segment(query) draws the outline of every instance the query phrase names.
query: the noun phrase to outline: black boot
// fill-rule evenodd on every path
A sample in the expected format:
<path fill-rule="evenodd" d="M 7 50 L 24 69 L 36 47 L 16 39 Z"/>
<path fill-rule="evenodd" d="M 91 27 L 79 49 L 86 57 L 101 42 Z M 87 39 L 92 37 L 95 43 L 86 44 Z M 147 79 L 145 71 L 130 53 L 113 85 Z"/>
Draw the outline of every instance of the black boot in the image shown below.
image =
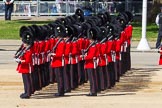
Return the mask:
<path fill-rule="evenodd" d="M 54 96 L 56 97 L 60 97 L 65 95 L 63 94 L 59 93 L 55 93 Z"/>
<path fill-rule="evenodd" d="M 85 96 L 97 96 L 97 93 L 90 93 Z"/>
<path fill-rule="evenodd" d="M 21 94 L 20 97 L 22 99 L 29 99 L 30 97 L 28 94 L 24 93 L 25 94 Z"/>

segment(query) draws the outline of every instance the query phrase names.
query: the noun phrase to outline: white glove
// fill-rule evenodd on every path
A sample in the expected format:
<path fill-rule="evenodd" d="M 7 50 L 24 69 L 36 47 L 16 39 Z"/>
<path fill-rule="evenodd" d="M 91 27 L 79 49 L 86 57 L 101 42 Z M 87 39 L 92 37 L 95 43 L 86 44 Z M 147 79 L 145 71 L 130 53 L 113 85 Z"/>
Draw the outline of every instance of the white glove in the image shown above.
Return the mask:
<path fill-rule="evenodd" d="M 15 58 L 17 59 L 13 59 L 18 63 L 21 63 L 21 60 L 19 58 Z"/>
<path fill-rule="evenodd" d="M 53 53 L 49 53 L 48 56 L 55 56 L 57 54 Z"/>

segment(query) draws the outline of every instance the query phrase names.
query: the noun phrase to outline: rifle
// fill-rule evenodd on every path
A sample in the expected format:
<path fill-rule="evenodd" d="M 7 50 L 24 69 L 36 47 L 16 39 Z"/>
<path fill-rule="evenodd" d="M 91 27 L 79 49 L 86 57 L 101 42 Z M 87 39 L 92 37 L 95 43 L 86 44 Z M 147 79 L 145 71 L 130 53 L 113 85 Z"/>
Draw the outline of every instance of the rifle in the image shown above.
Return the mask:
<path fill-rule="evenodd" d="M 21 51 L 16 52 L 15 57 L 16 59 L 22 57 L 25 53 L 25 52 L 31 48 L 31 45 L 29 45 L 29 46 L 20 50 L 20 47 L 19 50 Z M 21 47 L 23 45 L 22 43 Z"/>
<path fill-rule="evenodd" d="M 29 46 L 25 48 L 21 54 L 20 53 L 19 58 L 23 56 L 26 52 L 26 51 L 30 49 L 32 45 L 29 45 Z"/>
<path fill-rule="evenodd" d="M 71 35 L 67 40 L 66 38 L 65 43 L 70 42 L 72 40 L 73 36 Z"/>
<path fill-rule="evenodd" d="M 21 44 L 21 45 L 17 51 L 16 52 L 14 57 L 17 57 L 19 54 L 23 49 L 23 44 Z"/>
<path fill-rule="evenodd" d="M 114 35 L 110 34 L 104 38 L 99 42 L 102 43 L 106 42 L 106 41 L 111 39 L 113 36 Z"/>
<path fill-rule="evenodd" d="M 20 51 L 19 52 L 15 57 L 15 61 L 18 63 L 21 63 L 20 57 L 22 57 L 26 52 L 26 51 L 30 49 L 32 45 L 27 46 L 29 47 L 24 48 Z"/>
<path fill-rule="evenodd" d="M 83 50 L 82 54 L 85 55 L 85 53 L 87 53 L 91 46 L 95 45 L 97 43 L 97 39 L 96 41 L 91 42 L 89 46 L 84 50 Z"/>

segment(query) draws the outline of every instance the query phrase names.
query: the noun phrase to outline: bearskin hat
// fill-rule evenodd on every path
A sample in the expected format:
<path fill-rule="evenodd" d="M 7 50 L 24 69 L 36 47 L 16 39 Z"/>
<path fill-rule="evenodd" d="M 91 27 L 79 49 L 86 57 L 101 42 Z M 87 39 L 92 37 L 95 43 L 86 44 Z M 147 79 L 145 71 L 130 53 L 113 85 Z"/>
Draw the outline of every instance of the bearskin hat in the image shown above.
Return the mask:
<path fill-rule="evenodd" d="M 105 18 L 107 18 L 105 14 L 103 13 L 98 13 L 97 15 L 101 20 L 101 24 L 100 25 L 106 24 L 104 23 L 108 20 Z"/>
<path fill-rule="evenodd" d="M 84 22 L 84 15 L 80 14 L 78 14 L 77 17 L 77 21 L 80 22 Z"/>
<path fill-rule="evenodd" d="M 57 24 L 59 25 L 56 25 L 55 30 L 55 36 L 58 37 L 56 36 L 64 37 L 65 35 L 65 26 L 61 24 Z"/>
<path fill-rule="evenodd" d="M 95 40 L 98 40 L 99 39 L 98 35 L 99 37 L 100 30 L 98 26 L 93 26 L 95 27 L 91 27 L 88 31 L 87 29 L 87 38 Z"/>
<path fill-rule="evenodd" d="M 106 20 L 107 23 L 111 22 L 111 17 L 110 13 L 106 11 L 104 14 L 105 14 Z"/>
<path fill-rule="evenodd" d="M 91 26 L 89 23 L 83 22 L 81 26 L 82 26 L 82 32 L 83 36 L 87 36 L 87 30 L 92 27 Z"/>
<path fill-rule="evenodd" d="M 73 37 L 77 37 L 81 35 L 82 31 L 82 26 L 79 24 L 75 24 L 71 26 L 73 29 Z"/>
<path fill-rule="evenodd" d="M 57 19 L 60 20 L 61 24 L 66 25 L 70 24 L 69 23 L 67 19 L 65 18 L 61 18 Z"/>
<path fill-rule="evenodd" d="M 113 35 L 114 33 L 115 26 L 111 23 L 109 24 L 104 25 L 107 29 L 108 35 Z"/>
<path fill-rule="evenodd" d="M 101 40 L 106 37 L 107 37 L 108 33 L 108 29 L 106 27 L 102 26 L 100 28 L 100 35 L 99 35 Z"/>
<path fill-rule="evenodd" d="M 85 22 L 88 23 L 92 26 L 90 27 L 96 26 L 96 24 L 94 20 L 93 19 L 89 19 Z"/>
<path fill-rule="evenodd" d="M 101 26 L 102 22 L 101 18 L 100 18 L 96 16 L 92 16 L 90 19 L 94 21 L 95 25 L 100 26 Z"/>
<path fill-rule="evenodd" d="M 51 36 L 50 37 L 52 36 L 53 37 L 55 33 L 55 27 L 59 24 L 57 24 L 53 22 L 54 23 L 49 23 L 48 25 L 50 28 L 51 32 Z"/>
<path fill-rule="evenodd" d="M 34 27 L 35 32 L 35 36 L 34 36 L 36 40 L 42 40 L 41 34 L 42 35 L 41 27 L 37 25 L 32 25 L 33 29 Z"/>
<path fill-rule="evenodd" d="M 30 29 L 30 28 L 26 26 L 22 26 L 19 31 L 19 35 L 22 39 L 23 32 L 25 31 L 29 31 Z"/>
<path fill-rule="evenodd" d="M 32 45 L 34 42 L 34 37 L 31 31 L 24 31 L 22 35 L 22 39 L 23 43 L 25 43 L 29 45 Z"/>
<path fill-rule="evenodd" d="M 77 15 L 74 14 L 74 15 L 67 16 L 68 19 L 70 20 L 71 24 L 75 24 L 74 23 L 78 21 L 76 21 L 77 19 Z"/>
<path fill-rule="evenodd" d="M 127 11 L 124 12 L 126 13 L 128 17 L 128 21 L 131 22 L 132 22 L 133 18 L 133 14 L 131 12 Z"/>
<path fill-rule="evenodd" d="M 74 34 L 74 29 L 70 26 L 69 25 L 65 26 L 65 28 L 66 36 L 70 37 L 71 36 Z"/>
<path fill-rule="evenodd" d="M 84 16 L 84 13 L 82 9 L 78 8 L 79 9 L 76 9 L 75 13 L 76 15 L 80 15 Z"/>

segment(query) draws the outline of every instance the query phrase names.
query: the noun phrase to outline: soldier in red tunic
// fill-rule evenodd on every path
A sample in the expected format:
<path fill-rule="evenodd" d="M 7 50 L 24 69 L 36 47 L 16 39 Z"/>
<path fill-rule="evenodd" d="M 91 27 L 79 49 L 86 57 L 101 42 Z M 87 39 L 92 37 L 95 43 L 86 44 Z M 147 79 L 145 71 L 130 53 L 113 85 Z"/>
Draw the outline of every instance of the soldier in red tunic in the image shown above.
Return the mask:
<path fill-rule="evenodd" d="M 120 33 L 116 34 L 115 37 L 114 42 L 115 46 L 114 44 L 115 48 L 115 59 L 116 59 L 114 63 L 115 69 L 115 79 L 118 83 L 119 82 L 121 70 L 121 66 L 120 68 L 121 64 L 120 66 L 119 63 L 121 59 L 121 51 L 120 53 L 121 49 L 121 46 Z"/>
<path fill-rule="evenodd" d="M 97 33 L 97 30 L 94 28 L 90 28 L 88 31 L 88 37 L 90 40 L 90 45 L 89 45 L 87 50 L 84 56 L 85 62 L 84 68 L 85 68 L 88 74 L 88 78 L 90 83 L 90 93 L 86 96 L 97 96 L 97 92 L 96 81 L 97 83 L 96 79 L 97 80 L 95 76 L 96 63 L 95 63 L 94 59 L 96 59 L 96 49 L 97 51 L 95 43 L 97 42 L 95 42 L 97 35 L 96 37 Z"/>
<path fill-rule="evenodd" d="M 82 24 L 82 29 L 83 39 L 82 37 L 83 41 L 81 52 L 82 53 L 81 56 L 85 55 L 84 54 L 84 50 L 88 47 L 90 43 L 88 38 L 87 37 L 87 30 L 92 26 L 88 23 L 84 22 Z M 80 63 L 82 63 L 80 65 L 82 69 L 80 70 L 85 72 L 83 73 L 84 77 L 85 78 L 83 78 L 85 83 L 86 82 L 88 81 L 88 76 L 86 70 L 84 68 L 84 64 L 85 62 L 84 57 L 81 57 L 81 59 L 82 59 Z M 79 44 L 80 44 L 81 44 L 80 39 L 78 40 Z M 80 46 L 81 46 L 82 45 L 80 45 Z"/>
<path fill-rule="evenodd" d="M 56 43 L 52 50 L 50 54 L 52 57 L 51 66 L 53 69 L 55 73 L 58 86 L 58 93 L 55 94 L 55 96 L 64 96 L 64 79 L 63 75 L 64 69 L 63 70 L 64 64 L 64 60 L 63 56 L 64 58 L 65 48 L 65 42 L 63 38 L 63 37 L 65 34 L 65 27 L 62 25 L 57 25 L 56 28 L 55 32 L 55 36 L 57 36 Z"/>
<path fill-rule="evenodd" d="M 111 84 L 110 85 L 108 88 L 110 88 L 114 86 L 115 84 L 115 75 L 114 62 L 114 58 L 115 60 L 114 55 L 114 46 L 115 48 L 114 41 L 114 31 L 115 27 L 114 24 L 110 23 L 111 24 L 107 24 L 106 27 L 108 30 L 108 34 L 111 34 L 107 36 L 107 42 L 106 40 L 107 47 L 106 52 L 108 63 L 107 67 L 108 69 L 108 74 L 110 77 L 110 82 L 107 82 Z"/>
<path fill-rule="evenodd" d="M 74 89 L 78 87 L 78 53 L 79 49 L 78 45 L 77 40 L 73 39 L 75 38 L 77 37 L 73 37 L 72 43 L 71 41 L 72 48 L 71 53 L 70 57 L 71 55 L 71 69 L 70 67 L 71 71 L 71 88 Z"/>
<path fill-rule="evenodd" d="M 100 78 L 99 77 L 100 82 L 101 90 L 104 90 L 110 87 L 110 78 L 107 67 L 108 63 L 106 52 L 107 48 L 108 47 L 106 43 L 107 39 L 108 31 L 106 27 L 102 26 L 101 28 L 100 26 L 100 38 L 101 38 L 99 43 L 100 45 L 99 49 L 98 47 L 99 51 L 99 60 L 98 64 L 99 70 L 99 76 Z"/>
<path fill-rule="evenodd" d="M 24 99 L 26 98 L 30 98 L 31 94 L 32 94 L 31 79 L 30 74 L 32 70 L 32 51 L 31 49 L 33 48 L 31 48 L 33 44 L 33 34 L 29 31 L 24 31 L 22 34 L 23 49 L 22 49 L 21 53 L 19 53 L 15 59 L 15 60 L 18 64 L 16 71 L 17 70 L 20 74 L 21 72 L 24 86 L 24 94 L 23 92 L 20 96 L 20 98 Z"/>
<path fill-rule="evenodd" d="M 66 35 L 64 39 L 65 41 L 65 51 L 64 58 L 65 62 L 64 71 L 64 86 L 65 92 L 70 92 L 71 90 L 71 81 L 70 70 L 71 62 L 70 58 L 71 60 L 70 55 L 72 48 L 71 40 L 72 38 L 73 32 L 73 28 L 71 26 L 67 26 L 65 27 Z"/>
<path fill-rule="evenodd" d="M 133 20 L 133 16 L 131 12 L 127 11 L 125 11 L 125 12 L 128 17 L 127 24 L 125 30 L 127 38 L 127 62 L 128 62 L 127 66 L 127 70 L 130 70 L 131 68 L 131 58 L 130 54 L 131 42 L 132 35 L 133 27 L 131 24 L 132 20 Z"/>

